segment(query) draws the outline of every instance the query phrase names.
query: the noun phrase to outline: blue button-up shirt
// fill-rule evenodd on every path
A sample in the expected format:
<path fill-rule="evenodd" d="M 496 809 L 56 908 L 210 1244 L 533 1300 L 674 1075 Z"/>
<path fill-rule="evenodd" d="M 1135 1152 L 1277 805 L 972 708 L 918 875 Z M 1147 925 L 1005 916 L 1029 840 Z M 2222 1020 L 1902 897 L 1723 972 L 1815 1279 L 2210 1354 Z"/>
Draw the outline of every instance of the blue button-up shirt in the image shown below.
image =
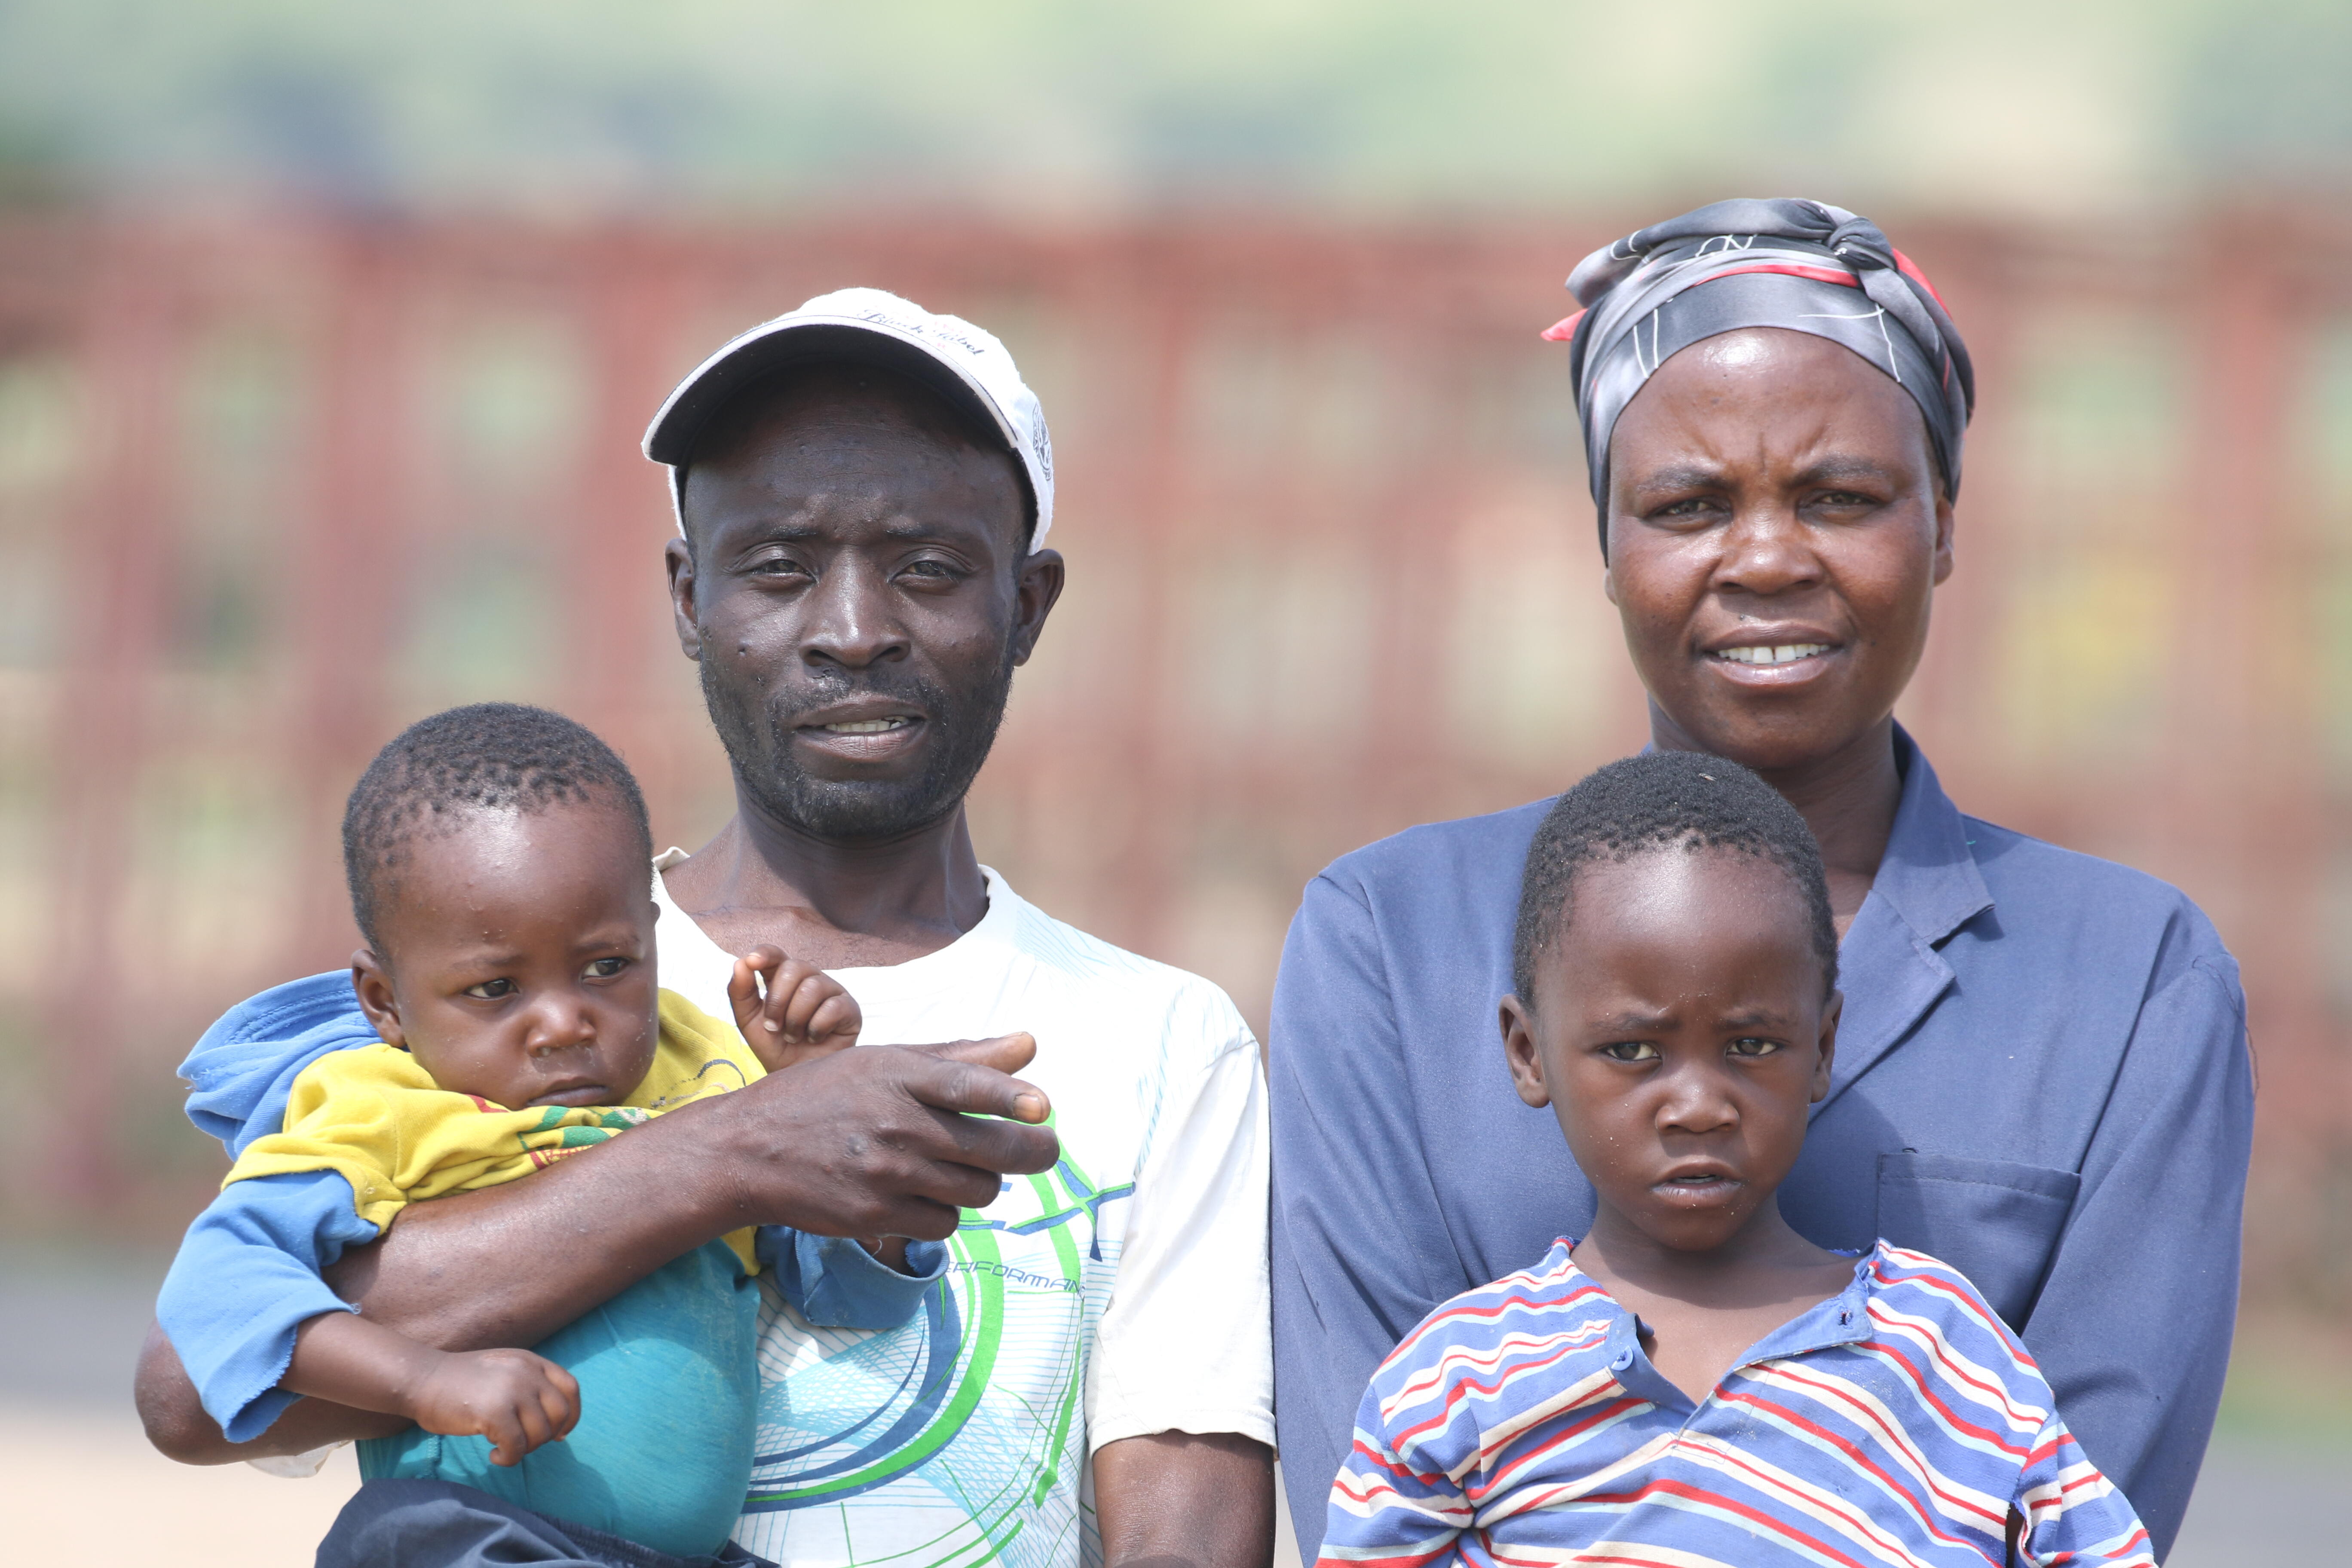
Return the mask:
<path fill-rule="evenodd" d="M 1909 738 L 1895 732 L 1905 786 L 1882 867 L 1841 948 L 1843 1013 L 1833 1080 L 1780 1199 L 1794 1227 L 1822 1246 L 1864 1251 L 1883 1237 L 1958 1267 L 2025 1340 L 2089 1458 L 2126 1493 L 2163 1552 L 2185 1512 L 2219 1400 L 2233 1321 L 2253 1092 L 2237 967 L 2202 912 L 2175 889 L 2126 868 L 2056 847 L 1959 814 Z M 1511 946 L 1524 854 L 1549 801 L 1509 812 L 1412 829 L 1340 858 L 1308 886 L 1286 942 L 1270 1029 L 1277 1420 L 1286 1484 L 1303 1550 L 1313 1556 L 1328 1492 L 1371 1373 L 1404 1333 L 1442 1300 L 1540 1259 L 1556 1237 L 1588 1229 L 1594 1204 L 1549 1111 L 1522 1105 L 1505 1070 L 1496 1009 L 1510 988 Z"/>

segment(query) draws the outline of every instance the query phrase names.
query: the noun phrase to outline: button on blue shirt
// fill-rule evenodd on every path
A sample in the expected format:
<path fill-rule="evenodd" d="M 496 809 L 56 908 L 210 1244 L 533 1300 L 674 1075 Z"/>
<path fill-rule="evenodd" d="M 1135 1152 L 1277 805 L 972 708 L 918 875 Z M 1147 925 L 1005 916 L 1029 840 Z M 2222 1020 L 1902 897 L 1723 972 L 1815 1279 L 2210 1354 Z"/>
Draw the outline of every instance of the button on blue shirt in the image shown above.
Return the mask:
<path fill-rule="evenodd" d="M 2210 922 L 2179 890 L 2137 872 L 1961 816 L 1899 728 L 1903 793 L 1880 872 L 1840 949 L 1844 999 L 1833 1080 L 1780 1199 L 1793 1226 L 1822 1246 L 1865 1251 L 1882 1237 L 1958 1267 L 2025 1341 L 2088 1458 L 2125 1491 L 2163 1552 L 2184 1514 L 2218 1404 L 2233 1321 L 2253 1094 L 2238 969 Z M 1339 859 L 1308 886 L 1286 942 L 1270 1028 L 1277 1421 L 1286 1491 L 1308 1557 L 1369 1378 L 1401 1337 L 1443 1300 L 1541 1259 L 1555 1237 L 1588 1229 L 1594 1203 L 1550 1112 L 1521 1104 L 1505 1070 L 1496 1009 L 1507 992 L 1521 866 L 1549 801 L 1491 816 L 1414 828 Z"/>

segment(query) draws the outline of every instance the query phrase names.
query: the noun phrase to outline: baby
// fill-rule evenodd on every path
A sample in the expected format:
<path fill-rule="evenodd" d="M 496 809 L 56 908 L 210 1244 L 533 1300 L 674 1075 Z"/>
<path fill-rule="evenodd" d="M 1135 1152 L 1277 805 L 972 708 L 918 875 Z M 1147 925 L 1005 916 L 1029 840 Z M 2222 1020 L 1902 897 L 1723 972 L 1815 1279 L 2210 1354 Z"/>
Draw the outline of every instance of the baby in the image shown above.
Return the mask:
<path fill-rule="evenodd" d="M 351 982 L 383 1043 L 321 1053 L 293 1081 L 281 1128 L 243 1144 L 219 1196 L 193 1226 L 163 1289 L 157 1313 L 212 1415 L 233 1441 L 256 1438 L 299 1395 L 406 1417 L 414 1430 L 361 1445 L 363 1476 L 459 1483 L 577 1528 L 686 1558 L 719 1552 L 740 1508 L 751 1464 L 756 1402 L 754 1274 L 768 1257 L 796 1307 L 823 1293 L 838 1326 L 890 1327 L 909 1318 L 945 1264 L 937 1243 L 894 1244 L 898 1268 L 795 1233 L 744 1230 L 676 1260 L 531 1350 L 439 1351 L 361 1317 L 320 1279 L 346 1248 L 375 1240 L 409 1204 L 514 1180 L 656 1116 L 855 1042 L 861 1018 L 854 1000 L 831 978 L 766 946 L 738 960 L 729 992 L 740 1033 L 656 986 L 648 822 L 640 792 L 619 757 L 576 722 L 540 710 L 493 703 L 424 720 L 386 746 L 354 788 L 343 825 L 347 874 L 364 946 L 354 955 Z"/>
<path fill-rule="evenodd" d="M 1500 1004 L 1507 1067 L 1525 1103 L 1550 1107 L 1598 1201 L 1590 1232 L 1526 1270 L 1447 1301 L 1412 1331 L 1376 1373 L 1360 1408 L 1354 1447 L 1331 1491 L 1320 1568 L 1584 1562 L 1693 1568 L 1845 1564 L 2152 1564 L 2146 1531 L 2068 1432 L 2032 1358 L 1965 1278 L 1933 1258 L 1882 1243 L 1861 1258 L 1814 1247 L 1782 1218 L 1775 1191 L 1799 1158 L 1811 1106 L 1829 1090 L 1838 1015 L 1837 942 L 1818 847 L 1792 806 L 1738 763 L 1660 752 L 1610 764 L 1563 795 L 1538 829 L 1527 858 L 1515 952 L 1515 994 Z"/>

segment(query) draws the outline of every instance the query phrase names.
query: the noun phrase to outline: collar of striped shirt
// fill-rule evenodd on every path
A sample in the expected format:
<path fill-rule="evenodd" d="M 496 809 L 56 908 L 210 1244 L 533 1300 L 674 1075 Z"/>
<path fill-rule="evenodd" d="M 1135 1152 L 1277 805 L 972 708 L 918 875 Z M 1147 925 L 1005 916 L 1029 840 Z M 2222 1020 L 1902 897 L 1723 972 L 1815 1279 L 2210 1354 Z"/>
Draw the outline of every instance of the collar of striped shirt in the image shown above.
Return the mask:
<path fill-rule="evenodd" d="M 1538 1266 L 1455 1298 L 1422 1322 L 1379 1370 L 1359 1412 L 1355 1445 L 1331 1491 L 1322 1568 L 1412 1568 L 1457 1558 L 1478 1568 L 1526 1568 L 1576 1560 L 1654 1568 L 1853 1564 L 2151 1563 L 2146 1534 L 2126 1501 L 2088 1461 L 2056 1414 L 2038 1367 L 1965 1279 L 1933 1258 L 1882 1243 L 1857 1263 L 1853 1283 L 1755 1344 L 1706 1399 L 1696 1403 L 1657 1373 L 1639 1346 L 1639 1321 L 1574 1265 L 1565 1239 Z"/>

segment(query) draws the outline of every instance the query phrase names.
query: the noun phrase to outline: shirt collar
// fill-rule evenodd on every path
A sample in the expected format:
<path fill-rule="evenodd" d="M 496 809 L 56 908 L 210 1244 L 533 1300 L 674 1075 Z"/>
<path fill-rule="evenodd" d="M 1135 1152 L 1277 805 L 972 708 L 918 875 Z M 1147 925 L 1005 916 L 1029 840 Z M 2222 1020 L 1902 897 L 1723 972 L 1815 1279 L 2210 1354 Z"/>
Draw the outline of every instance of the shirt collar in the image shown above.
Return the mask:
<path fill-rule="evenodd" d="M 1994 904 L 1974 858 L 1967 822 L 1940 786 L 1937 774 L 1913 739 L 1898 722 L 1892 736 L 1904 785 L 1885 854 L 1870 890 L 1930 946 L 1943 941 L 1970 919 Z"/>

